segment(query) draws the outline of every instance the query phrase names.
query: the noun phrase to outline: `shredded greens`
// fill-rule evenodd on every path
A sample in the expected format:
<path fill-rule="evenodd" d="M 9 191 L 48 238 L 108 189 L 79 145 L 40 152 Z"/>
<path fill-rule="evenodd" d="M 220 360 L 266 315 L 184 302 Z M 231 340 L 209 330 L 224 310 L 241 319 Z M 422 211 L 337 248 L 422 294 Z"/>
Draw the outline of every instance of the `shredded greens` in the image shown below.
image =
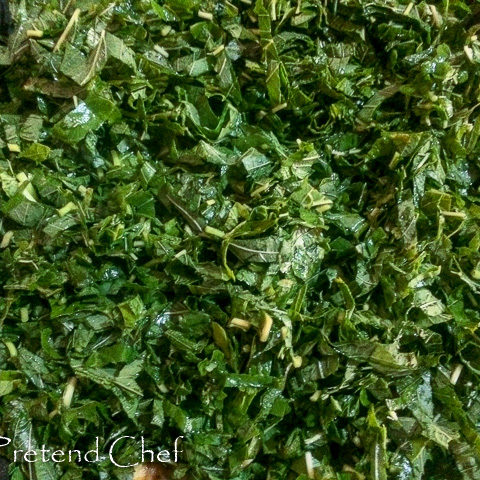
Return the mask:
<path fill-rule="evenodd" d="M 103 454 L 117 437 L 125 436 L 116 460 L 124 464 L 138 462 L 138 439 L 144 435 L 147 448 L 170 449 L 178 435 L 185 437 L 173 478 L 216 480 L 480 480 L 480 309 L 480 109 L 480 4 L 476 1 L 334 0 L 77 0 L 9 1 L 15 27 L 9 37 L 3 28 L 0 61 L 0 436 L 13 439 L 0 453 L 9 460 L 13 480 L 131 479 L 132 470 L 119 468 L 103 456 L 100 462 L 12 462 L 12 450 L 46 445 L 53 449 L 93 449 L 98 436 Z"/>

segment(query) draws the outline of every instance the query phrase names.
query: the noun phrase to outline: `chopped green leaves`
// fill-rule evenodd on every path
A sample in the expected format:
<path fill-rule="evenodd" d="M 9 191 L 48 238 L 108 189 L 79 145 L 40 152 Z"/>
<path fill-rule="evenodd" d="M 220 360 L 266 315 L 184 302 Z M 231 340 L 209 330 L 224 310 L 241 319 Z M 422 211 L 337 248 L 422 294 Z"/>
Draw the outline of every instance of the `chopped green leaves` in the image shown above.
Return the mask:
<path fill-rule="evenodd" d="M 0 434 L 16 440 L 0 454 L 10 459 L 14 448 L 45 445 L 62 450 L 99 443 L 104 453 L 118 435 L 144 436 L 147 449 L 170 448 L 177 436 L 184 436 L 175 477 L 202 480 L 477 480 L 480 469 L 480 343 L 478 336 L 480 293 L 480 147 L 478 7 L 472 2 L 249 0 L 211 2 L 206 0 L 58 1 L 9 1 L 16 27 L 0 46 Z M 132 472 L 105 461 L 88 463 L 16 463 L 9 473 L 15 480 L 130 479 Z M 132 443 L 125 442 L 121 461 L 134 463 Z"/>

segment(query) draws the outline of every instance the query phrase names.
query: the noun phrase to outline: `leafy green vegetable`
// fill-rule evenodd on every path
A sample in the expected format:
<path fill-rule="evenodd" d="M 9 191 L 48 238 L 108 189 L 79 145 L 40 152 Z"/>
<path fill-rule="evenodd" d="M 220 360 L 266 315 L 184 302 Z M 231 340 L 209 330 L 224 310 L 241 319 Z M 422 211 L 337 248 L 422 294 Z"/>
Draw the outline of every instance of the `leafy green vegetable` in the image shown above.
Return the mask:
<path fill-rule="evenodd" d="M 0 436 L 14 439 L 0 454 L 12 461 L 13 450 L 47 445 L 52 449 L 93 449 L 96 437 L 104 455 L 118 436 L 144 437 L 146 449 L 171 449 L 177 436 L 184 436 L 175 476 L 203 480 L 463 480 L 480 478 L 480 309 L 480 147 L 478 1 L 347 0 L 327 2 L 308 0 L 133 0 L 129 2 L 16 0 L 9 2 L 15 28 L 0 46 Z M 132 472 L 104 459 L 98 462 L 11 463 L 12 479 L 67 480 L 82 478 L 130 479 Z M 124 464 L 139 461 L 132 438 L 119 447 Z"/>

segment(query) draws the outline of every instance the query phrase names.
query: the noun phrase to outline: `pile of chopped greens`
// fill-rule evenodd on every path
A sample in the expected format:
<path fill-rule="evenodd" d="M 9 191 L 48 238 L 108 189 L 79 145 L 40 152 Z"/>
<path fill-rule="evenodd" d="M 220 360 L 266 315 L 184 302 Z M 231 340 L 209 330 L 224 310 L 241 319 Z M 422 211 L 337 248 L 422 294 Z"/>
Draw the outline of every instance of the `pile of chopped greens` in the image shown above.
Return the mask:
<path fill-rule="evenodd" d="M 92 449 L 98 436 L 103 454 L 119 435 L 137 437 L 123 440 L 116 460 L 135 463 L 140 435 L 149 448 L 171 449 L 176 436 L 184 436 L 174 478 L 221 480 L 445 480 L 480 479 L 480 193 L 480 5 L 478 1 L 339 0 L 16 0 L 9 2 L 14 26 L 2 30 L 0 53 L 0 436 L 14 439 L 0 454 L 12 462 L 12 450 L 45 445 L 53 449 Z M 11 462 L 12 480 L 131 479 L 132 472 L 103 459 L 96 463 Z"/>

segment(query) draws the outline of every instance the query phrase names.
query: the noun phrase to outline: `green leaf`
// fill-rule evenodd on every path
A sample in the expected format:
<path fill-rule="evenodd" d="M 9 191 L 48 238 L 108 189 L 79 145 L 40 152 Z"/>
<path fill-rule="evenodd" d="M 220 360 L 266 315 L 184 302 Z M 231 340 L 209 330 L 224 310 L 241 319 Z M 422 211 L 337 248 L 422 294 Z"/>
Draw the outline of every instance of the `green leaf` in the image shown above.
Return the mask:
<path fill-rule="evenodd" d="M 38 143 L 32 143 L 27 149 L 22 152 L 22 156 L 27 159 L 31 160 L 37 163 L 40 163 L 46 160 L 49 156 L 51 150 L 48 146 Z"/>
<path fill-rule="evenodd" d="M 86 103 L 82 102 L 55 125 L 52 132 L 55 137 L 64 142 L 74 144 L 83 140 L 88 133 L 97 130 L 102 125 L 103 120 L 96 115 L 88 106 Z"/>
<path fill-rule="evenodd" d="M 39 224 L 48 210 L 41 204 L 33 200 L 31 200 L 25 197 L 22 192 L 18 192 L 2 206 L 2 211 L 10 218 L 17 223 L 26 227 L 33 227 Z"/>

